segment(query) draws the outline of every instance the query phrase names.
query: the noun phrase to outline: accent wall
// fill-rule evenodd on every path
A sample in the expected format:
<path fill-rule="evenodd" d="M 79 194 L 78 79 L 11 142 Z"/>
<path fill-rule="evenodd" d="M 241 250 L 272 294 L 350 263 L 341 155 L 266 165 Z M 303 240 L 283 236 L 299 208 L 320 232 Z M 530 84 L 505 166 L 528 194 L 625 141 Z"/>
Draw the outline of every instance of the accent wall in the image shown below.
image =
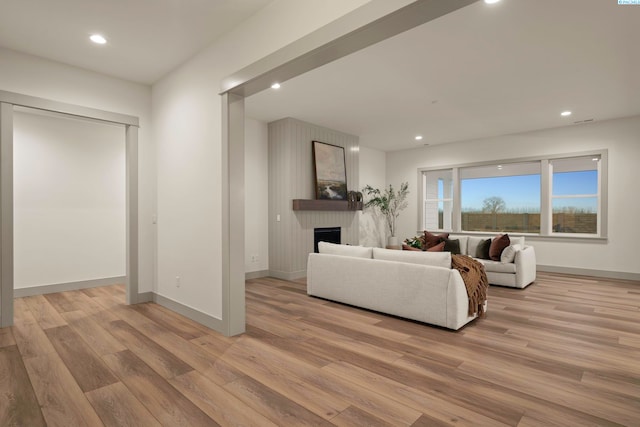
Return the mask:
<path fill-rule="evenodd" d="M 359 141 L 358 137 L 290 118 L 269 123 L 269 266 L 271 276 L 289 280 L 305 277 L 308 254 L 314 251 L 314 228 L 341 227 L 341 240 L 343 244 L 357 245 L 359 240 L 359 213 L 355 211 L 293 211 L 292 204 L 294 199 L 315 199 L 315 189 L 312 141 L 318 141 L 344 148 L 347 179 L 347 189 L 357 191 L 359 187 Z"/>

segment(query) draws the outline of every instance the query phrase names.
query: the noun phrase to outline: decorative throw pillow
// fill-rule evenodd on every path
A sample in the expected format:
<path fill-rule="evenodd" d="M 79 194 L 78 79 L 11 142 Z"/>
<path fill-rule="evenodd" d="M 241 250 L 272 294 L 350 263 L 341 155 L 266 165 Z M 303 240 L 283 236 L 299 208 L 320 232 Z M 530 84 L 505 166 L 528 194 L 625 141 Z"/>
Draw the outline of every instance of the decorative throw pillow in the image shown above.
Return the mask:
<path fill-rule="evenodd" d="M 453 254 L 459 254 L 461 253 L 460 248 L 460 241 L 457 239 L 445 239 L 444 242 L 445 243 L 444 247 L 444 251 L 447 252 L 451 252 L 453 256 Z"/>
<path fill-rule="evenodd" d="M 418 251 L 422 252 L 422 250 L 406 244 L 402 244 L 402 250 L 413 251 Z"/>
<path fill-rule="evenodd" d="M 426 251 L 431 252 L 440 252 L 444 251 L 445 246 L 445 242 L 443 241 L 427 249 Z"/>
<path fill-rule="evenodd" d="M 443 241 L 449 237 L 449 233 L 443 233 L 438 235 L 434 234 L 431 233 L 425 230 L 424 235 L 426 246 L 427 247 L 422 249 L 428 249 L 438 244 Z"/>
<path fill-rule="evenodd" d="M 501 255 L 500 260 L 502 263 L 513 263 L 515 259 L 516 253 L 522 249 L 522 246 L 519 244 L 513 244 L 504 249 Z"/>
<path fill-rule="evenodd" d="M 492 241 L 493 240 L 489 238 L 480 242 L 477 246 L 475 257 L 481 259 L 490 259 L 489 252 Z"/>
<path fill-rule="evenodd" d="M 496 261 L 500 261 L 500 257 L 504 249 L 510 245 L 510 240 L 508 234 L 504 234 L 496 237 L 492 240 L 490 247 L 489 253 L 490 259 Z"/>

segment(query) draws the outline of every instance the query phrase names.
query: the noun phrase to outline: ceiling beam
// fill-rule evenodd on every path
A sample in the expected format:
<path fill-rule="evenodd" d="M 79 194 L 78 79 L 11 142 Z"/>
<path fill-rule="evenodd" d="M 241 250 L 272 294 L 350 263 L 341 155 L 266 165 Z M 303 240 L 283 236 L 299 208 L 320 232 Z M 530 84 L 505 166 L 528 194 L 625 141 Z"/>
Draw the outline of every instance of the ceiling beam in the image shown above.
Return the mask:
<path fill-rule="evenodd" d="M 360 8 L 294 42 L 222 80 L 221 93 L 232 93 L 246 97 L 266 89 L 276 82 L 281 83 L 302 74 L 379 42 L 416 27 L 480 0 L 416 0 L 390 13 L 388 7 L 397 7 L 397 3 L 392 3 L 387 0 L 374 0 Z M 383 16 L 376 19 L 375 16 Z"/>

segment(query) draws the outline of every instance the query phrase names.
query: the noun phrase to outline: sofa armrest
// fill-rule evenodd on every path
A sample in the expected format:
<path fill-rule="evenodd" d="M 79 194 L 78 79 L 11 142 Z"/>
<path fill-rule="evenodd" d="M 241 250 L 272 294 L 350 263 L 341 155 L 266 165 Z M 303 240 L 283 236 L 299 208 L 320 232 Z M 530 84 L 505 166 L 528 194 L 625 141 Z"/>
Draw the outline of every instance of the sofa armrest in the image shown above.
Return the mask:
<path fill-rule="evenodd" d="M 514 262 L 516 265 L 516 287 L 523 288 L 532 283 L 536 278 L 536 259 L 534 247 L 530 246 L 526 246 L 521 250 L 517 251 L 515 257 Z"/>

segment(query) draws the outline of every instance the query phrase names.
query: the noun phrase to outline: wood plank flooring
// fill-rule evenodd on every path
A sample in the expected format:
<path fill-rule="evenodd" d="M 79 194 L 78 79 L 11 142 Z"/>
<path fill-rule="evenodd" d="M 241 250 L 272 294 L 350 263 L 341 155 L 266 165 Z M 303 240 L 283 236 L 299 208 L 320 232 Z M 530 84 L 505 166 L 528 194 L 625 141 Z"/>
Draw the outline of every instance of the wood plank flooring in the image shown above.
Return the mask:
<path fill-rule="evenodd" d="M 524 290 L 490 287 L 488 315 L 455 332 L 306 296 L 304 283 L 265 278 L 246 281 L 247 334 L 229 339 L 153 303 L 126 307 L 124 287 L 114 286 L 15 299 L 15 326 L 0 330 L 0 426 L 333 426 L 640 426 L 640 283 L 540 273 L 536 283 Z"/>

